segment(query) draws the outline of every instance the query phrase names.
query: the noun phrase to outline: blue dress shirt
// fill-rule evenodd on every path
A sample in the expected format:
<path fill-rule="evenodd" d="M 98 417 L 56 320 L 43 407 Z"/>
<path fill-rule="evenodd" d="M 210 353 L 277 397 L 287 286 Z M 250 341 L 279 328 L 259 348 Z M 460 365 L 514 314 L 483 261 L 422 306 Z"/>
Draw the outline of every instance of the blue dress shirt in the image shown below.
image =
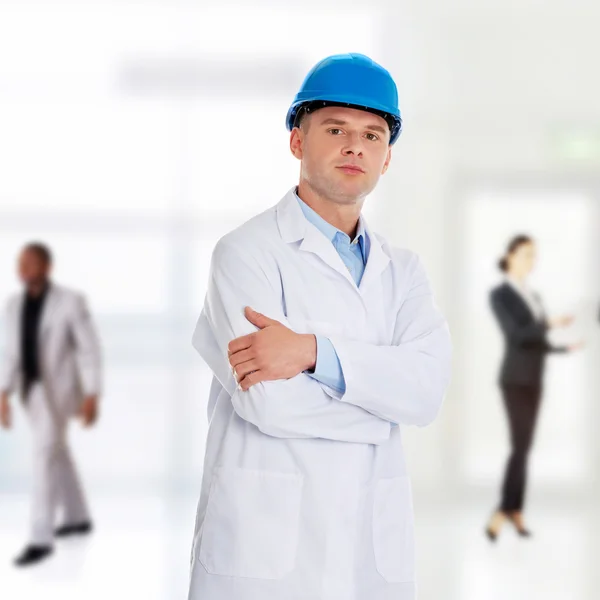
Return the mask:
<path fill-rule="evenodd" d="M 348 235 L 326 221 L 296 195 L 300 206 L 306 219 L 330 240 L 358 286 L 362 278 L 368 257 L 369 247 L 369 240 L 362 221 L 359 221 L 356 237 L 352 241 Z M 345 390 L 345 381 L 342 368 L 337 354 L 333 345 L 329 339 L 320 335 L 316 335 L 317 345 L 317 359 L 314 372 L 308 374 L 315 379 L 343 394 Z"/>

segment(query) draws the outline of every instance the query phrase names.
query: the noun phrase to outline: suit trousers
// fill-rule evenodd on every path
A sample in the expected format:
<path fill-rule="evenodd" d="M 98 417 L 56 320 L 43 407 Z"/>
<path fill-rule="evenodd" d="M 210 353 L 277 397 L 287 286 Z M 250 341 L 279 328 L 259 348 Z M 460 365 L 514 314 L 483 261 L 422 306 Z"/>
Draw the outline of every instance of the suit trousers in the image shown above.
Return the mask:
<path fill-rule="evenodd" d="M 541 386 L 507 385 L 502 385 L 503 399 L 507 414 L 510 433 L 511 452 L 507 462 L 503 482 L 500 509 L 508 513 L 523 510 L 527 481 L 528 456 L 532 445 L 541 399 Z"/>
<path fill-rule="evenodd" d="M 66 524 L 78 523 L 89 520 L 89 513 L 86 501 L 67 442 L 68 415 L 60 413 L 45 392 L 42 383 L 36 382 L 31 387 L 24 403 L 32 431 L 33 441 L 33 494 L 31 512 L 31 523 L 30 544 L 45 546 L 52 546 L 56 514 L 59 508 L 62 513 L 62 522 Z"/>

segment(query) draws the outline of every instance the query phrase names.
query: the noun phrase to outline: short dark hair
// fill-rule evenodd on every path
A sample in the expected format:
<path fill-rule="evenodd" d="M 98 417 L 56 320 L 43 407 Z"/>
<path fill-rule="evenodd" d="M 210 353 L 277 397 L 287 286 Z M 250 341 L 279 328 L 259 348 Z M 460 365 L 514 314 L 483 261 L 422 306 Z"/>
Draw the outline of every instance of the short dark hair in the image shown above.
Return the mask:
<path fill-rule="evenodd" d="M 510 241 L 507 247 L 506 251 L 504 255 L 498 262 L 498 268 L 505 273 L 508 269 L 508 257 L 515 252 L 522 246 L 533 242 L 531 236 L 525 234 L 521 234 L 513 237 Z"/>
<path fill-rule="evenodd" d="M 301 108 L 298 114 L 295 121 L 294 126 L 301 129 L 308 130 L 308 121 L 307 117 L 308 117 L 312 114 Z"/>
<path fill-rule="evenodd" d="M 34 252 L 48 265 L 52 264 L 53 259 L 51 250 L 46 244 L 39 242 L 30 242 L 25 246 L 24 250 Z"/>

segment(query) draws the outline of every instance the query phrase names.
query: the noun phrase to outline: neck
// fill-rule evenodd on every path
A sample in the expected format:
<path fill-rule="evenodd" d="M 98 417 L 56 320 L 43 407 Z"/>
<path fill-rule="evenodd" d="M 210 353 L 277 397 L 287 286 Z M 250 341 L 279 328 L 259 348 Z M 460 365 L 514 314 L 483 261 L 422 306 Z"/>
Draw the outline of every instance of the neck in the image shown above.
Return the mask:
<path fill-rule="evenodd" d="M 27 286 L 27 292 L 30 296 L 37 297 L 41 295 L 47 285 L 47 280 L 43 280 L 41 281 L 32 283 Z"/>
<path fill-rule="evenodd" d="M 509 272 L 508 275 L 510 278 L 519 284 L 523 285 L 524 284 L 526 280 L 526 276 L 522 274 Z"/>
<path fill-rule="evenodd" d="M 300 199 L 304 202 L 327 222 L 348 235 L 351 239 L 355 236 L 357 229 L 363 203 L 363 199 L 347 204 L 341 204 L 330 199 L 320 194 L 304 180 L 300 180 L 297 192 Z"/>

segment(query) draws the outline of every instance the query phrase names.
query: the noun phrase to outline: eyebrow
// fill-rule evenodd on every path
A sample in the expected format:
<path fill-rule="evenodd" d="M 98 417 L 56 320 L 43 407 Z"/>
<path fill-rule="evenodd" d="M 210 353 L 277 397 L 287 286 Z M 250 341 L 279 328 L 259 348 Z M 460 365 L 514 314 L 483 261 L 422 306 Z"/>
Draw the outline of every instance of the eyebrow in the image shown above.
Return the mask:
<path fill-rule="evenodd" d="M 321 125 L 325 125 L 330 124 L 343 126 L 348 123 L 339 119 L 332 118 L 328 118 L 322 121 Z M 379 125 L 372 124 L 365 127 L 368 129 L 379 132 L 383 134 L 387 133 L 386 129 Z"/>

